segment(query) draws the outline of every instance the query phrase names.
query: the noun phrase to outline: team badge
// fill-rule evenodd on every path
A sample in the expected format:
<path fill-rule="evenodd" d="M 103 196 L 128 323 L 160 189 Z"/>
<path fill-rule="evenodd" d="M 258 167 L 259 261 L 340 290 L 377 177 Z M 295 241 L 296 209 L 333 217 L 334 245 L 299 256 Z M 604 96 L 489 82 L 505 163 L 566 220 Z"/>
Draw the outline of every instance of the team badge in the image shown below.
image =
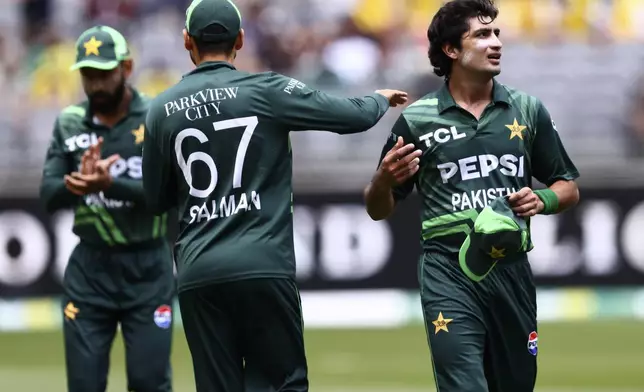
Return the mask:
<path fill-rule="evenodd" d="M 439 312 L 439 314 L 437 320 L 432 321 L 432 322 L 435 327 L 435 334 L 438 334 L 439 331 L 442 331 L 449 332 L 448 328 L 448 324 L 454 320 L 450 318 L 447 318 L 447 319 L 443 317 L 442 312 Z"/>
<path fill-rule="evenodd" d="M 518 137 L 519 139 L 524 140 L 524 136 L 523 132 L 527 127 L 527 126 L 519 124 L 516 118 L 514 118 L 514 120 L 513 124 L 504 125 L 510 130 L 510 134 L 509 138 L 510 140 L 514 138 L 514 137 Z"/>
<path fill-rule="evenodd" d="M 79 314 L 79 309 L 70 301 L 66 306 L 64 309 L 64 314 L 66 319 L 71 320 L 75 320 L 76 316 Z"/>
<path fill-rule="evenodd" d="M 529 335 L 527 346 L 528 350 L 533 356 L 537 356 L 538 346 L 538 336 L 537 332 L 533 331 L 532 331 Z"/>
<path fill-rule="evenodd" d="M 134 137 L 134 143 L 138 145 L 139 144 L 141 144 L 144 140 L 144 136 L 145 128 L 143 124 L 141 124 L 138 128 L 131 131 L 131 132 Z"/>
<path fill-rule="evenodd" d="M 172 322 L 172 311 L 170 306 L 166 305 L 162 305 L 157 308 L 154 313 L 154 321 L 157 326 L 161 328 L 165 329 L 169 328 Z"/>
<path fill-rule="evenodd" d="M 90 40 L 84 43 L 83 45 L 85 49 L 85 56 L 89 56 L 91 54 L 98 56 L 100 55 L 99 49 L 103 44 L 104 43 L 98 40 L 97 40 L 95 36 L 92 36 Z"/>

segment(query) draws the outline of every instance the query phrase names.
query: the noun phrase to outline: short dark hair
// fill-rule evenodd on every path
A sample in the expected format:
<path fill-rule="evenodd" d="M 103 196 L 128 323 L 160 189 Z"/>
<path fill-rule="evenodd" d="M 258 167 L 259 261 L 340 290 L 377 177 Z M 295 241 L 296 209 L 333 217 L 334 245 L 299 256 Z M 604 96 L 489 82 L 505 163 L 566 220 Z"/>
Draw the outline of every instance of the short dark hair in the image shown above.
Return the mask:
<path fill-rule="evenodd" d="M 472 18 L 477 18 L 483 23 L 485 18 L 491 18 L 492 21 L 496 19 L 498 15 L 498 9 L 495 5 L 493 0 L 452 0 L 441 7 L 433 18 L 427 32 L 427 36 L 429 41 L 429 47 L 428 56 L 433 67 L 434 73 L 439 77 L 444 76 L 449 79 L 454 61 L 443 52 L 443 45 L 448 44 L 461 49 L 462 37 L 469 29 L 469 20 Z"/>
<path fill-rule="evenodd" d="M 233 52 L 237 37 L 236 35 L 235 37 L 226 39 L 221 41 L 205 41 L 197 37 L 193 37 L 197 51 L 198 51 L 201 57 L 206 54 L 213 55 L 217 55 L 222 54 L 229 55 Z M 221 34 L 226 32 L 225 28 L 218 24 L 214 24 L 203 29 L 202 33 L 207 34 Z"/>

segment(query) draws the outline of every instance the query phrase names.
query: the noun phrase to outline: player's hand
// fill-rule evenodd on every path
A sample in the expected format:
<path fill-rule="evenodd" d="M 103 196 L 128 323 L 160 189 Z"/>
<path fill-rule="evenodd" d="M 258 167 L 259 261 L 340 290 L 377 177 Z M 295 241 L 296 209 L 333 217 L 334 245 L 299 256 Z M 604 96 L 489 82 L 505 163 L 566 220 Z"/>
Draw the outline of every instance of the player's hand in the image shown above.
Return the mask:
<path fill-rule="evenodd" d="M 114 154 L 109 157 L 105 159 L 98 160 L 95 165 L 95 171 L 100 175 L 104 177 L 109 177 L 111 181 L 110 167 L 117 161 L 121 158 L 119 154 Z"/>
<path fill-rule="evenodd" d="M 406 103 L 408 99 L 408 94 L 405 92 L 397 90 L 384 89 L 382 90 L 377 90 L 376 93 L 384 96 L 388 99 L 390 107 L 395 107 Z"/>
<path fill-rule="evenodd" d="M 94 173 L 95 169 L 96 162 L 100 161 L 101 154 L 101 150 L 104 138 L 100 137 L 97 143 L 89 147 L 84 153 L 81 159 L 80 172 L 82 174 L 90 174 Z"/>
<path fill-rule="evenodd" d="M 398 137 L 396 144 L 392 148 L 385 156 L 382 161 L 378 170 L 377 179 L 381 184 L 389 187 L 393 187 L 402 184 L 410 178 L 414 176 L 419 169 L 420 158 L 422 154 L 422 150 L 415 149 L 415 145 L 411 143 L 404 145 L 404 141 L 402 137 Z"/>
<path fill-rule="evenodd" d="M 94 166 L 94 172 L 90 174 L 83 174 L 79 172 L 75 172 L 65 176 L 65 184 L 68 190 L 73 193 L 80 196 L 99 192 L 108 188 L 112 185 L 113 179 L 108 169 L 121 157 L 117 154 L 115 154 L 103 160 L 98 160 Z"/>
<path fill-rule="evenodd" d="M 536 215 L 542 211 L 544 207 L 544 205 L 540 198 L 528 187 L 524 187 L 517 192 L 510 194 L 508 200 L 513 210 L 518 216 L 525 217 L 530 217 Z"/>

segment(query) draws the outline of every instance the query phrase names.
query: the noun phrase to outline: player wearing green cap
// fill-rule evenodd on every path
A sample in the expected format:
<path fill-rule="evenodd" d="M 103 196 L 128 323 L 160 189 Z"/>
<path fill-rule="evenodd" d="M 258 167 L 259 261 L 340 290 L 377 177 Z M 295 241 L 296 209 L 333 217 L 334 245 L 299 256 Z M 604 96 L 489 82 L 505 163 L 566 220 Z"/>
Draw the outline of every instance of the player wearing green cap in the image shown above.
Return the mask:
<path fill-rule="evenodd" d="M 491 0 L 454 0 L 443 5 L 434 17 L 428 31 L 430 44 L 429 57 L 436 74 L 447 79 L 442 87 L 408 106 L 395 124 L 382 152 L 380 164 L 365 192 L 366 209 L 374 220 L 385 219 L 416 188 L 422 199 L 422 225 L 421 240 L 423 252 L 418 271 L 422 305 L 438 391 L 443 392 L 529 392 L 533 391 L 536 379 L 537 330 L 535 289 L 527 254 L 532 248 L 529 233 L 529 218 L 537 214 L 556 214 L 577 204 L 579 195 L 575 180 L 579 173 L 568 156 L 547 110 L 539 99 L 501 84 L 494 79 L 500 72 L 501 44 L 496 18 L 499 12 Z M 533 177 L 549 188 L 533 191 Z"/>
<path fill-rule="evenodd" d="M 244 43 L 241 14 L 233 2 L 226 0 L 194 0 L 188 9 L 184 33 L 185 46 L 197 67 L 178 83 L 153 100 L 147 120 L 143 160 L 144 186 L 149 206 L 159 213 L 177 205 L 180 219 L 179 235 L 175 249 L 177 263 L 180 307 L 185 332 L 192 356 L 198 391 L 308 391 L 308 374 L 303 338 L 303 325 L 299 294 L 296 286 L 292 212 L 292 158 L 288 132 L 311 129 L 345 134 L 366 131 L 376 124 L 389 108 L 405 102 L 407 94 L 397 91 L 383 90 L 362 98 L 338 98 L 313 89 L 299 81 L 271 72 L 252 74 L 237 70 L 232 62 Z"/>
<path fill-rule="evenodd" d="M 56 120 L 44 167 L 40 192 L 42 201 L 49 212 L 64 209 L 75 209 L 73 231 L 81 239 L 71 255 L 65 271 L 63 286 L 64 335 L 68 388 L 70 392 L 106 391 L 110 349 L 119 323 L 126 346 L 128 391 L 147 392 L 171 391 L 170 356 L 172 329 L 172 314 L 171 303 L 175 288 L 171 253 L 165 238 L 167 219 L 166 214 L 154 215 L 146 209 L 142 183 L 142 151 L 145 122 L 149 101 L 126 83 L 134 67 L 126 40 L 118 31 L 106 26 L 96 26 L 82 33 L 77 42 L 77 59 L 71 70 L 79 70 L 87 100 L 64 109 Z"/>

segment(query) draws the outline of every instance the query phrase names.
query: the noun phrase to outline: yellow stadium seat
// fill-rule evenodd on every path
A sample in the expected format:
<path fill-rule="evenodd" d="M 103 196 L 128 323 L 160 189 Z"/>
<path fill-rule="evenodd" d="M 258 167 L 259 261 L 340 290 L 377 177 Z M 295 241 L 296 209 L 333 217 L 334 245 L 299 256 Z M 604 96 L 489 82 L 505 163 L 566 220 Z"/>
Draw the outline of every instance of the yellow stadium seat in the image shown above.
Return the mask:
<path fill-rule="evenodd" d="M 563 10 L 563 15 L 562 26 L 566 34 L 574 37 L 577 36 L 586 36 L 589 28 L 588 17 L 592 0 L 567 0 L 565 8 Z"/>
<path fill-rule="evenodd" d="M 64 42 L 59 44 L 53 45 L 45 49 L 38 60 L 38 64 L 31 76 L 30 85 L 30 98 L 35 105 L 43 105 L 54 104 L 63 107 L 73 103 L 78 100 L 80 89 L 79 75 L 75 72 L 70 72 L 69 68 L 75 56 L 75 51 L 73 43 Z"/>
<path fill-rule="evenodd" d="M 613 0 L 613 9 L 611 21 L 611 30 L 615 38 L 620 39 L 633 39 L 637 38 L 638 34 L 636 27 L 638 24 L 639 20 L 637 20 L 638 16 L 643 14 L 644 10 L 644 3 L 640 0 Z"/>
<path fill-rule="evenodd" d="M 356 8 L 352 16 L 354 21 L 362 31 L 371 32 L 376 32 L 381 31 L 391 25 L 394 12 L 394 2 L 387 0 L 362 0 Z"/>

